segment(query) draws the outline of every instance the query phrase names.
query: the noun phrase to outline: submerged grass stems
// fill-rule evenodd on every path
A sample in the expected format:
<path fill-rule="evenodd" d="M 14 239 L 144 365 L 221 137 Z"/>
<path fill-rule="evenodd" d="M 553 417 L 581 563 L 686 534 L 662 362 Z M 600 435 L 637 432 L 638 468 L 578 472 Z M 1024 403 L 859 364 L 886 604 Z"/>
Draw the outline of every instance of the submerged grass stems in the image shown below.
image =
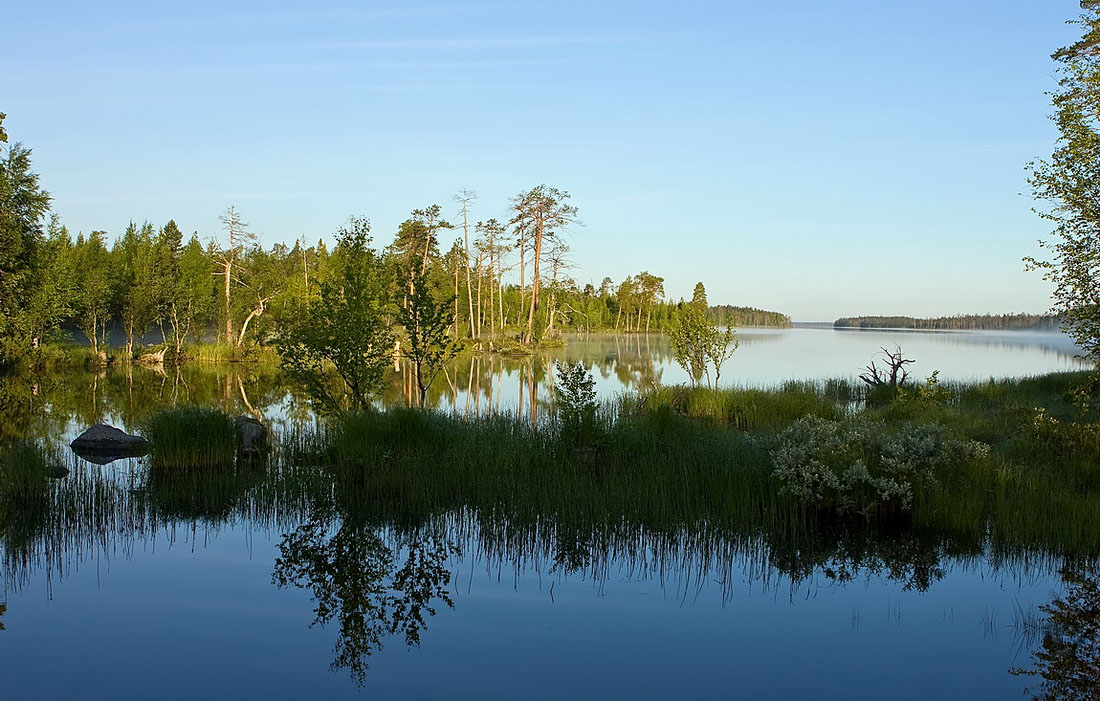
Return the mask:
<path fill-rule="evenodd" d="M 36 443 L 28 441 L 18 441 L 0 448 L 0 533 L 7 539 L 22 532 L 32 533 L 48 507 L 49 483 L 49 471 L 53 457 Z"/>

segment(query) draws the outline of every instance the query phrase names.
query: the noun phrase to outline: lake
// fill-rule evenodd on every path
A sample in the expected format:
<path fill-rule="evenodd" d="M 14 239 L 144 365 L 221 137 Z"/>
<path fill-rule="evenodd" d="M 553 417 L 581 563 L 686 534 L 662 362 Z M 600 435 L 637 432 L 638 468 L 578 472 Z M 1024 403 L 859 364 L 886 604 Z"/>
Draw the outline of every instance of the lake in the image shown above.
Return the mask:
<path fill-rule="evenodd" d="M 690 516 L 659 523 L 618 513 L 545 508 L 537 504 L 444 508 L 340 494 L 280 466 L 210 483 L 161 484 L 151 478 L 144 458 L 95 466 L 64 451 L 68 475 L 50 483 L 51 512 L 37 520 L 20 519 L 18 508 L 0 505 L 4 585 L 0 638 L 7 698 L 227 697 L 298 698 L 654 698 L 720 696 L 787 698 L 1015 698 L 1035 680 L 1013 674 L 1043 642 L 1039 607 L 1072 593 L 1096 559 L 1052 545 L 1028 547 L 916 528 L 874 532 L 842 526 L 802 531 L 771 523 L 744 530 Z M 133 430 L 157 406 L 192 403 L 262 416 L 278 434 L 314 422 L 302 394 L 271 366 L 188 366 L 178 369 L 120 368 L 6 380 L 0 389 L 5 432 L 63 445 L 87 425 L 102 419 Z M 772 387 L 788 381 L 855 377 L 880 346 L 902 345 L 918 378 L 939 370 L 943 379 L 977 381 L 1080 369 L 1074 348 L 1061 335 L 1030 333 L 843 331 L 799 328 L 741 331 L 741 345 L 721 376 L 724 385 Z M 527 358 L 463 357 L 433 387 L 431 402 L 441 410 L 472 414 L 511 410 L 527 415 L 547 410 L 555 360 L 583 362 L 592 369 L 601 396 L 687 381 L 661 336 L 605 335 L 570 338 L 567 347 Z M 398 405 L 410 395 L 408 372 L 398 368 L 385 401 Z"/>

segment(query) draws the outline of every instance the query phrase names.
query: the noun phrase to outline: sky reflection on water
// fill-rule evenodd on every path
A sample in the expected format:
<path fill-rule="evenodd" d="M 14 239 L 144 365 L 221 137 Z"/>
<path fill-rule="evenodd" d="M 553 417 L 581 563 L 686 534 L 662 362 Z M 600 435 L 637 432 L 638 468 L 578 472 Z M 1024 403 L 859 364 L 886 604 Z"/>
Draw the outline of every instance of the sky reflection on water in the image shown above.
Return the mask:
<path fill-rule="evenodd" d="M 678 532 L 654 532 L 641 525 L 563 522 L 564 513 L 533 524 L 504 515 L 451 513 L 397 520 L 364 503 L 323 509 L 267 489 L 265 475 L 223 485 L 209 498 L 190 498 L 145 480 L 145 461 L 129 459 L 101 467 L 70 457 L 72 508 L 38 530 L 28 523 L 26 548 L 4 540 L 4 605 L 0 646 L 10 698 L 257 696 L 273 698 L 393 696 L 502 698 L 739 696 L 808 698 L 998 698 L 1018 695 L 1030 680 L 1009 674 L 1009 668 L 1026 665 L 1041 636 L 1034 624 L 1039 606 L 1062 594 L 1061 559 L 1044 552 L 994 552 L 981 543 L 955 542 L 941 534 L 824 534 L 815 542 L 773 534 L 727 534 L 706 523 L 685 524 Z M 853 376 L 878 346 L 898 342 L 918 361 L 917 376 L 937 367 L 947 379 L 1018 376 L 1080 367 L 1063 338 L 1052 334 L 905 333 L 796 329 L 785 331 L 746 330 L 727 376 L 730 384 L 775 385 L 785 380 Z M 176 402 L 263 414 L 278 431 L 312 420 L 298 393 L 270 367 L 191 368 L 78 373 L 21 390 L 34 410 L 11 429 L 61 443 L 86 424 L 105 419 L 132 428 L 153 408 Z M 685 380 L 660 336 L 594 336 L 534 358 L 464 357 L 432 393 L 436 406 L 458 412 L 531 411 L 546 400 L 553 359 L 579 360 L 593 367 L 602 395 Z M 398 405 L 405 397 L 399 371 L 387 398 Z"/>

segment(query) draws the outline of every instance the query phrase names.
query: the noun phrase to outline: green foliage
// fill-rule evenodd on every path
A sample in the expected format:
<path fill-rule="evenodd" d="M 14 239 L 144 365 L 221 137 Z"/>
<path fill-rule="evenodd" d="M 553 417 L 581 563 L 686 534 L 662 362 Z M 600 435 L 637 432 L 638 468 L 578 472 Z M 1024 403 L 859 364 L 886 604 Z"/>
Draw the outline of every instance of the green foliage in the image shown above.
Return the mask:
<path fill-rule="evenodd" d="M 50 201 L 30 169 L 29 150 L 16 143 L 0 165 L 0 204 L 0 366 L 27 356 L 69 323 L 84 331 L 98 364 L 139 359 L 144 346 L 159 345 L 164 362 L 177 362 L 197 354 L 187 346 L 200 346 L 211 340 L 241 349 L 233 354 L 202 352 L 206 357 L 247 357 L 254 346 L 289 344 L 288 337 L 320 299 L 322 286 L 344 275 L 343 251 L 330 254 L 324 244 L 261 247 L 233 206 L 223 214 L 224 240 L 201 244 L 197 233 L 187 237 L 171 219 L 158 230 L 151 222 L 132 223 L 110 243 L 107 232 L 71 235 L 55 218 L 45 239 L 42 224 Z M 400 225 L 385 257 L 375 255 L 390 271 L 385 287 L 388 299 L 405 301 L 408 278 L 397 271 L 419 271 L 440 301 L 450 296 L 453 307 L 450 334 L 455 343 L 465 336 L 480 340 L 488 329 L 492 346 L 561 344 L 560 332 L 613 329 L 632 333 L 667 330 L 677 312 L 677 305 L 665 299 L 664 278 L 646 271 L 630 276 L 616 290 L 608 277 L 598 290 L 590 284 L 581 287 L 565 273 L 571 266 L 561 233 L 578 220 L 568 192 L 542 185 L 520 194 L 512 201 L 514 241 L 508 242 L 508 225 L 492 219 L 475 225 L 479 238 L 465 248 L 458 241 L 447 255 L 440 255 L 440 233 L 452 228 L 439 204 L 416 210 Z M 790 326 L 788 317 L 756 309 L 722 305 L 706 312 L 717 326 L 753 325 Z M 107 348 L 108 328 L 125 336 L 125 353 Z M 695 296 L 706 306 L 705 290 L 700 282 Z M 463 210 L 464 233 L 468 234 L 468 210 Z M 41 358 L 31 357 L 27 365 L 42 366 Z M 520 266 L 508 260 L 518 249 Z M 520 284 L 505 279 L 510 269 Z"/>
<path fill-rule="evenodd" d="M 699 384 L 706 368 L 706 353 L 712 328 L 706 320 L 704 310 L 695 305 L 686 305 L 675 318 L 668 331 L 669 340 L 675 360 L 688 374 L 693 386 Z"/>
<path fill-rule="evenodd" d="M 701 308 L 709 310 L 709 305 L 707 300 L 707 296 L 705 288 L 702 282 L 697 282 L 694 288 L 691 303 L 692 304 Z"/>
<path fill-rule="evenodd" d="M 370 246 L 369 223 L 364 219 L 354 219 L 340 232 L 335 254 L 339 261 L 339 269 L 320 284 L 318 297 L 311 301 L 302 319 L 279 339 L 279 350 L 284 367 L 290 375 L 305 386 L 318 410 L 327 413 L 341 413 L 349 408 L 358 412 L 369 408 L 374 395 L 382 389 L 384 375 L 394 344 L 394 336 L 390 326 L 388 276 L 383 262 Z M 329 367 L 340 380 L 336 389 L 329 380 Z"/>
<path fill-rule="evenodd" d="M 936 472 L 948 467 L 958 469 L 971 461 L 988 457 L 989 447 L 981 443 L 957 441 L 948 438 L 945 429 L 936 425 L 903 425 L 893 433 L 888 433 L 885 426 L 856 421 L 830 421 L 810 416 L 793 423 L 782 435 L 773 456 L 775 477 L 782 483 L 784 491 L 817 508 L 842 514 L 856 513 L 867 517 L 894 514 L 911 509 L 915 492 L 936 484 Z"/>
<path fill-rule="evenodd" d="M 906 403 L 914 403 L 920 405 L 930 405 L 943 404 L 952 400 L 952 394 L 939 382 L 939 371 L 935 369 L 923 384 L 918 384 L 912 387 L 906 386 L 897 387 L 895 401 Z"/>
<path fill-rule="evenodd" d="M 1056 447 L 1063 452 L 1093 455 L 1100 451 L 1100 423 L 1085 423 L 1061 421 L 1053 417 L 1044 408 L 1034 408 L 1031 426 L 1034 437 L 1040 444 L 1052 448 Z"/>
<path fill-rule="evenodd" d="M 738 347 L 735 330 L 731 327 L 720 328 L 707 319 L 705 307 L 697 304 L 684 304 L 674 318 L 668 331 L 669 340 L 676 362 L 687 371 L 693 385 L 699 384 L 704 375 L 710 380 L 713 368 L 713 387 L 717 389 L 723 364 L 731 357 Z"/>
<path fill-rule="evenodd" d="M 739 327 L 754 327 L 791 328 L 792 324 L 790 317 L 782 313 L 750 307 L 729 305 L 710 306 L 707 314 L 709 319 L 718 326 Z"/>
<path fill-rule="evenodd" d="M 170 311 L 174 332 L 183 338 L 190 337 L 199 342 L 204 331 L 213 321 L 215 308 L 214 302 L 216 291 L 214 280 L 214 263 L 204 250 L 197 236 L 193 236 L 181 251 L 178 264 L 179 274 L 171 301 Z"/>
<path fill-rule="evenodd" d="M 564 364 L 556 362 L 555 367 L 558 378 L 555 388 L 558 416 L 563 434 L 577 446 L 590 446 L 599 440 L 601 432 L 597 422 L 597 410 L 595 381 L 582 363 Z"/>
<path fill-rule="evenodd" d="M 32 170 L 30 150 L 18 142 L 8 147 L 0 147 L 0 367 L 9 364 L 29 352 L 33 339 L 33 323 L 27 306 L 39 283 L 40 273 L 45 263 L 40 256 L 43 234 L 43 223 L 50 204 L 50 195 L 39 185 L 39 175 Z"/>
<path fill-rule="evenodd" d="M 112 288 L 111 260 L 105 244 L 105 232 L 95 230 L 87 238 L 79 234 L 72 250 L 74 261 L 74 283 L 75 293 L 74 308 L 78 325 L 92 344 L 93 352 L 98 356 L 105 345 L 106 327 L 111 314 Z"/>
<path fill-rule="evenodd" d="M 453 225 L 443 219 L 441 207 L 437 204 L 413 211 L 410 218 L 400 224 L 394 241 L 388 249 L 397 264 L 406 270 L 419 269 L 422 273 L 426 273 L 430 261 L 439 257 L 439 244 L 438 235 L 441 230 L 452 229 Z"/>
<path fill-rule="evenodd" d="M 1047 206 L 1039 214 L 1054 225 L 1053 240 L 1039 243 L 1050 254 L 1048 259 L 1025 258 L 1029 267 L 1042 271 L 1044 278 L 1054 284 L 1054 312 L 1061 318 L 1068 332 L 1091 359 L 1100 363 L 1100 238 L 1100 214 L 1095 205 L 1100 195 L 1100 121 L 1097 116 L 1100 103 L 1100 4 L 1082 1 L 1083 13 L 1075 23 L 1082 29 L 1082 39 L 1053 53 L 1052 58 L 1059 63 L 1059 89 L 1053 93 L 1054 121 L 1060 134 L 1050 159 L 1030 164 L 1033 195 Z"/>
<path fill-rule="evenodd" d="M 436 299 L 422 271 L 417 267 L 407 272 L 409 292 L 402 307 L 398 310 L 397 319 L 404 329 L 406 341 L 401 350 L 402 356 L 412 361 L 419 393 L 419 406 L 423 407 L 428 390 L 443 367 L 458 354 L 462 347 L 451 338 L 450 329 L 455 316 L 450 308 L 455 299 Z"/>

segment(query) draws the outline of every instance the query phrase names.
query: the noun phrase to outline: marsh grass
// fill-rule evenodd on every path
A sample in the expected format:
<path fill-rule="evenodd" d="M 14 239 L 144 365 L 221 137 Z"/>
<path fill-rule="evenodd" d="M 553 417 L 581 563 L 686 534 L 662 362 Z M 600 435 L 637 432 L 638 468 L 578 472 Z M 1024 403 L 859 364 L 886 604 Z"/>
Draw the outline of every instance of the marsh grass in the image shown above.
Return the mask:
<path fill-rule="evenodd" d="M 783 492 L 773 473 L 772 457 L 782 431 L 806 415 L 829 421 L 859 421 L 880 427 L 886 438 L 905 428 L 933 426 L 947 439 L 988 444 L 988 456 L 937 466 L 934 478 L 915 488 L 910 509 L 891 526 L 949 533 L 955 542 L 986 543 L 1007 556 L 1025 547 L 1056 553 L 1100 553 L 1100 455 L 1094 450 L 1039 442 L 1033 425 L 1037 406 L 1073 427 L 1089 426 L 1074 409 L 1073 392 L 1084 374 L 1071 373 L 1041 378 L 973 384 L 947 384 L 929 400 L 863 404 L 853 415 L 851 404 L 866 393 L 846 382 L 792 383 L 775 391 L 670 387 L 638 395 L 626 395 L 598 407 L 599 439 L 581 448 L 551 412 L 534 426 L 526 418 L 505 414 L 476 418 L 402 409 L 355 414 L 295 437 L 287 461 L 314 466 L 331 477 L 341 510 L 369 502 L 372 509 L 411 522 L 435 514 L 462 509 L 501 514 L 518 523 L 571 518 L 589 522 L 623 519 L 668 533 L 706 523 L 736 534 L 804 533 L 836 527 L 829 516 Z"/>
<path fill-rule="evenodd" d="M 188 470 L 229 469 L 234 466 L 237 442 L 236 430 L 231 416 L 219 410 L 201 407 L 177 407 L 157 412 L 149 416 L 142 424 L 142 433 L 151 442 L 150 464 L 153 471 L 168 470 Z"/>
<path fill-rule="evenodd" d="M 0 447 L 0 509 L 9 514 L 14 510 L 34 510 L 45 506 L 49 483 L 48 472 L 51 462 L 51 455 L 36 443 L 29 441 L 17 441 L 7 446 Z"/>
<path fill-rule="evenodd" d="M 664 386 L 636 395 L 624 395 L 620 401 L 622 414 L 642 414 L 667 408 L 688 418 L 709 420 L 729 427 L 746 431 L 772 431 L 780 429 L 800 418 L 810 416 L 826 419 L 840 418 L 843 412 L 838 404 L 838 399 L 850 400 L 851 390 L 837 383 L 819 385 L 811 383 L 789 383 L 777 391 L 754 389 L 713 389 L 704 387 Z"/>
<path fill-rule="evenodd" d="M 306 459 L 324 467 L 337 483 L 336 493 L 352 502 L 367 501 L 375 508 L 384 503 L 409 517 L 466 508 L 505 513 L 522 520 L 564 514 L 589 518 L 624 518 L 678 527 L 706 519 L 781 517 L 790 500 L 778 500 L 774 490 L 764 488 L 769 481 L 766 447 L 750 436 L 690 420 L 669 411 L 658 411 L 642 416 L 625 416 L 610 424 L 600 443 L 582 450 L 553 421 L 533 427 L 525 420 L 507 414 L 475 419 L 401 409 L 348 416 L 322 433 L 300 439 Z"/>
<path fill-rule="evenodd" d="M 364 412 L 284 431 L 266 462 L 244 465 L 235 455 L 236 438 L 230 415 L 204 409 L 176 407 L 150 416 L 143 428 L 155 451 L 132 485 L 109 483 L 107 471 L 79 473 L 43 486 L 37 472 L 49 459 L 26 453 L 0 494 L 44 494 L 49 508 L 0 514 L 6 543 L 39 539 L 50 554 L 104 539 L 99 533 L 141 534 L 155 523 L 225 523 L 237 519 L 280 525 L 318 519 L 410 534 L 433 528 L 476 539 L 486 554 L 515 564 L 537 557 L 564 571 L 600 572 L 616 557 L 648 573 L 704 561 L 714 568 L 740 552 L 797 579 L 818 570 L 843 581 L 859 571 L 878 570 L 920 589 L 937 580 L 943 558 L 1020 562 L 1032 558 L 1093 558 L 1100 555 L 1100 459 L 1087 448 L 1040 442 L 1034 425 L 1037 408 L 1073 430 L 1097 421 L 1074 402 L 1079 373 L 1007 382 L 948 384 L 936 400 L 861 404 L 860 388 L 838 382 L 792 384 L 778 390 L 692 390 L 672 388 L 604 403 L 596 410 L 597 437 L 581 446 L 550 408 L 537 420 L 505 413 L 476 417 L 403 409 Z M 773 473 L 772 455 L 782 431 L 806 414 L 830 421 L 862 420 L 887 426 L 935 424 L 953 438 L 988 443 L 989 459 L 938 470 L 937 479 L 914 492 L 910 514 L 887 523 L 828 516 L 783 492 Z"/>
<path fill-rule="evenodd" d="M 278 364 L 278 355 L 274 348 L 249 344 L 242 346 L 220 343 L 208 343 L 190 346 L 184 348 L 184 357 L 189 360 L 207 363 L 257 363 Z"/>

